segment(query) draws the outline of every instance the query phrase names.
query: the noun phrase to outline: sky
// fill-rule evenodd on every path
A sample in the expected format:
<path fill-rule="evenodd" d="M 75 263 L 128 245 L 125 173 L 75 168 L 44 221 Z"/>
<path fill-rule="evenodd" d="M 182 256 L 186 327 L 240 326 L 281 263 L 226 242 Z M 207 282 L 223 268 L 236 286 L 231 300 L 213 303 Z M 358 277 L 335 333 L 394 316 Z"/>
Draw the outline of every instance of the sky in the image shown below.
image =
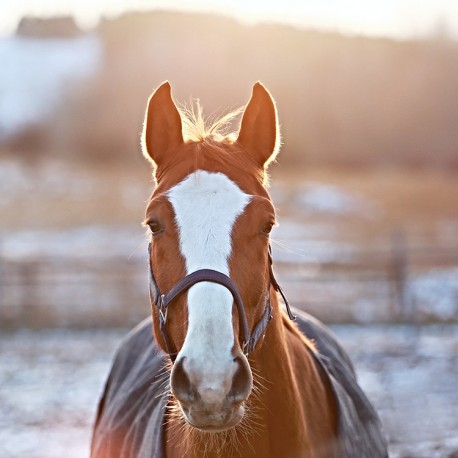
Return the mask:
<path fill-rule="evenodd" d="M 81 26 L 88 28 L 96 24 L 100 15 L 116 15 L 128 9 L 173 9 L 189 11 L 209 11 L 227 14 L 235 17 L 243 22 L 252 23 L 263 21 L 274 21 L 352 34 L 360 34 L 372 36 L 386 36 L 396 38 L 414 38 L 437 35 L 438 30 L 445 31 L 454 38 L 458 38 L 458 0 L 293 0 L 209 0 L 205 1 L 173 0 L 16 0 L 3 2 L 0 8 L 0 34 L 5 35 L 13 32 L 19 19 L 24 15 L 50 16 L 54 15 L 73 14 Z"/>

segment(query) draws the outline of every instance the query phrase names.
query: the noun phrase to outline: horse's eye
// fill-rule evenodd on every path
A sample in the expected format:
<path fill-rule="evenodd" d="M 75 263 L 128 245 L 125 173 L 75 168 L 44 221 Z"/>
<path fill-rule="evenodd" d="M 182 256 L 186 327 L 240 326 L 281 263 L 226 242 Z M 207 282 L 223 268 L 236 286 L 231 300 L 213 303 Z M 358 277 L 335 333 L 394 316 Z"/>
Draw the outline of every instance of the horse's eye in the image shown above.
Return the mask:
<path fill-rule="evenodd" d="M 269 235 L 274 225 L 274 223 L 272 222 L 267 222 L 262 228 L 261 232 L 265 235 Z"/>
<path fill-rule="evenodd" d="M 162 231 L 162 225 L 157 221 L 151 221 L 147 223 L 147 224 L 151 231 L 153 235 L 155 235 Z"/>

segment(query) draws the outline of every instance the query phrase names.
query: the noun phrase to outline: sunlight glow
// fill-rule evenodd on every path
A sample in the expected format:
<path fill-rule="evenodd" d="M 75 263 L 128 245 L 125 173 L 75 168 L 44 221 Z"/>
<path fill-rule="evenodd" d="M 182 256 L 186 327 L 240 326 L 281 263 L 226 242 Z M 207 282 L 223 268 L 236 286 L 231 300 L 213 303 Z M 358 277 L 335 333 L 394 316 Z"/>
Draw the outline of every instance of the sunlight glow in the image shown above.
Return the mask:
<path fill-rule="evenodd" d="M 0 23 L 0 34 L 13 32 L 19 19 L 24 15 L 47 16 L 73 14 L 80 25 L 86 28 L 95 26 L 101 15 L 115 16 L 127 10 L 140 10 L 163 9 L 200 12 L 222 13 L 236 18 L 240 21 L 249 24 L 264 21 L 288 23 L 298 26 L 305 26 L 328 30 L 337 30 L 345 33 L 395 37 L 400 38 L 432 35 L 440 24 L 444 24 L 454 37 L 458 36 L 458 2 L 454 0 L 385 0 L 384 2 L 363 0 L 323 0 L 319 2 L 310 0 L 265 0 L 261 3 L 255 0 L 214 0 L 210 1 L 188 0 L 69 0 L 63 2 L 59 0 L 17 0 L 13 2 L 6 2 L 1 6 Z"/>

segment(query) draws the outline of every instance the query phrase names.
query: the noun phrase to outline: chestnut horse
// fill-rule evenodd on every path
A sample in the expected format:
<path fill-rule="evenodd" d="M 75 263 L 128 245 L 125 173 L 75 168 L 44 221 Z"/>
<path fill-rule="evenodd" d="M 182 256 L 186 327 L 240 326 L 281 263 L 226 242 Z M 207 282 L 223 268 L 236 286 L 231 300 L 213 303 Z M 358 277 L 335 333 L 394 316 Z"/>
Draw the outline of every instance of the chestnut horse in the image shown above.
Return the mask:
<path fill-rule="evenodd" d="M 100 403 L 92 443 L 92 456 L 96 458 L 119 457 L 306 457 L 386 457 L 387 451 L 377 415 L 358 386 L 349 359 L 329 331 L 310 316 L 301 313 L 296 326 L 286 301 L 289 318 L 283 311 L 276 292 L 283 294 L 272 272 L 269 235 L 276 221 L 275 209 L 266 188 L 268 165 L 276 158 L 280 142 L 276 108 L 271 96 L 261 83 L 254 84 L 252 96 L 243 113 L 238 134 L 223 135 L 224 119 L 206 129 L 199 110 L 190 114 L 178 110 L 172 98 L 170 85 L 166 81 L 155 91 L 148 103 L 143 136 L 144 155 L 152 162 L 157 186 L 147 206 L 145 222 L 151 233 L 149 254 L 153 339 L 150 319 L 144 322 L 128 336 L 118 352 Z"/>

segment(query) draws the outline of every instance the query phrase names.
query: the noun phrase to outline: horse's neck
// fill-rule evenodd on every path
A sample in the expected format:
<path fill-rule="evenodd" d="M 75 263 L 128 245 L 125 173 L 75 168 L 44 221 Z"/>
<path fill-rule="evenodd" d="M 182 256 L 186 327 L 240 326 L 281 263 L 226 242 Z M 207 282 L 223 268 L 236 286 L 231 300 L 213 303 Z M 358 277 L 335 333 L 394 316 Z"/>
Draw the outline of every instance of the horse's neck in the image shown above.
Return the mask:
<path fill-rule="evenodd" d="M 278 314 L 272 322 L 272 328 L 267 331 L 265 341 L 251 365 L 255 382 L 260 384 L 260 400 L 256 402 L 256 408 L 262 411 L 263 432 L 268 440 L 261 439 L 258 444 L 265 449 L 259 456 L 274 457 L 282 456 L 295 457 L 322 457 L 330 458 L 334 456 L 334 449 L 327 446 L 334 441 L 336 427 L 336 420 L 333 395 L 321 378 L 311 353 L 310 343 L 304 338 L 286 316 Z M 272 300 L 277 301 L 276 295 Z M 322 452 L 324 446 L 326 451 Z"/>
<path fill-rule="evenodd" d="M 320 378 L 309 350 L 304 340 L 294 328 L 285 322 L 286 318 L 277 313 L 268 328 L 265 339 L 260 348 L 256 350 L 250 358 L 250 365 L 253 371 L 254 389 L 247 403 L 246 415 L 241 425 L 230 431 L 226 435 L 197 433 L 186 426 L 182 429 L 172 422 L 168 425 L 166 435 L 166 457 L 201 457 L 258 456 L 266 458 L 284 456 L 293 457 L 333 457 L 336 453 L 328 447 L 335 435 L 335 417 L 332 396 Z M 277 301 L 276 296 L 272 296 L 272 301 Z"/>

